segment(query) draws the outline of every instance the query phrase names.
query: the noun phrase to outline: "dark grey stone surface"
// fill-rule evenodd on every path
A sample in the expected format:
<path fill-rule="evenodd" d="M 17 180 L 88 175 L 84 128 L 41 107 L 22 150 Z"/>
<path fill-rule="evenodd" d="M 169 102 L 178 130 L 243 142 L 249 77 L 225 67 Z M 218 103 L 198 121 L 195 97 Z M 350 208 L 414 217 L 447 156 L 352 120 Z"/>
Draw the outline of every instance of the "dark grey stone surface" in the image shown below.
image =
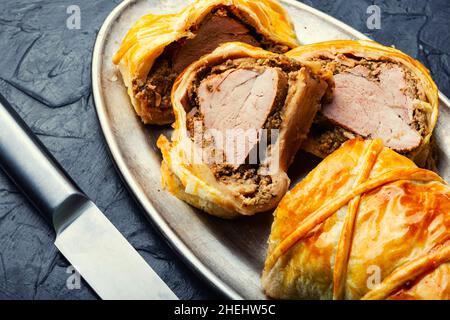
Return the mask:
<path fill-rule="evenodd" d="M 200 299 L 221 297 L 217 293 L 189 270 L 164 242 L 161 237 L 144 217 L 121 181 L 108 154 L 95 114 L 90 86 L 90 65 L 92 49 L 97 32 L 106 16 L 119 1 L 103 0 L 96 1 L 66 0 L 1 0 L 0 8 L 0 91 L 12 104 L 79 185 L 97 204 L 114 224 L 139 251 L 181 299 Z M 0 299 L 96 299 L 96 294 L 83 282 L 80 290 L 69 290 L 66 286 L 68 263 L 57 251 L 53 245 L 53 233 L 6 177 L 0 172 Z M 365 0 L 305 0 L 308 4 L 346 22 L 379 42 L 396 47 L 419 59 L 429 67 L 440 88 L 446 94 L 450 96 L 450 2 L 446 0 L 371 1 Z M 70 5 L 79 5 L 81 12 L 81 30 L 69 30 L 66 26 L 66 8 Z M 366 25 L 368 5 L 377 4 L 381 9 L 381 30 L 369 30 Z"/>

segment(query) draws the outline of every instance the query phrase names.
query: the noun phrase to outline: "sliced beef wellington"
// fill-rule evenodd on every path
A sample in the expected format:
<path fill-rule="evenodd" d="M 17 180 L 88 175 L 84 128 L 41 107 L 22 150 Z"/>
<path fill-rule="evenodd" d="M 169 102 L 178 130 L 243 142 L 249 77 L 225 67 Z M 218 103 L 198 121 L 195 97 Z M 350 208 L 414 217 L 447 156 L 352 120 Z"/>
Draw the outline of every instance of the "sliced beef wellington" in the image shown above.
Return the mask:
<path fill-rule="evenodd" d="M 419 166 L 433 168 L 434 164 L 431 139 L 438 115 L 438 90 L 428 71 L 422 64 L 396 49 L 383 46 L 371 41 L 350 41 L 344 40 L 326 42 L 300 47 L 286 54 L 309 66 L 324 77 L 334 79 L 335 87 L 332 99 L 323 105 L 314 122 L 308 139 L 303 146 L 306 150 L 320 157 L 324 157 L 336 150 L 343 142 L 354 137 L 373 138 L 380 138 L 386 146 L 414 160 Z"/>
<path fill-rule="evenodd" d="M 113 62 L 118 65 L 135 111 L 145 124 L 171 124 L 174 120 L 170 97 L 170 93 L 175 79 L 187 66 L 202 56 L 211 52 L 222 43 L 237 41 L 260 47 L 273 52 L 283 53 L 299 45 L 292 25 L 284 9 L 275 0 L 197 0 L 177 14 L 157 15 L 150 14 L 142 17 L 129 31 L 123 41 L 120 48 L 113 58 Z"/>
<path fill-rule="evenodd" d="M 164 135 L 159 138 L 158 145 L 163 154 L 162 171 L 162 182 L 165 189 L 184 201 L 213 215 L 225 218 L 231 218 L 241 215 L 251 215 L 274 208 L 288 189 L 290 182 L 286 172 L 308 131 L 328 86 L 320 77 L 312 73 L 309 68 L 290 58 L 241 43 L 227 43 L 189 66 L 175 82 L 172 94 L 172 101 L 176 119 L 171 143 Z"/>

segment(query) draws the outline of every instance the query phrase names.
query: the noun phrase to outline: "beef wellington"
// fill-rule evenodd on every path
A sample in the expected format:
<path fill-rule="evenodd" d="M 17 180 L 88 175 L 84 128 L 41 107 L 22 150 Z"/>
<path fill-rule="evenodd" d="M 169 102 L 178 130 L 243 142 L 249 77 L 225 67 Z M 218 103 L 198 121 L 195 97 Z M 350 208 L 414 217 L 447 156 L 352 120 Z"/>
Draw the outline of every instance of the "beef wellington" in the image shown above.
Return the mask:
<path fill-rule="evenodd" d="M 368 139 L 380 138 L 386 146 L 412 159 L 421 167 L 434 168 L 434 161 L 431 139 L 438 115 L 438 90 L 427 69 L 419 62 L 398 50 L 391 47 L 386 47 L 371 41 L 357 41 L 339 40 L 298 47 L 287 54 L 307 65 L 327 78 L 333 77 L 335 85 L 333 99 L 323 105 L 314 122 L 308 139 L 303 146 L 306 150 L 322 158 L 332 153 L 346 140 L 357 137 Z"/>
<path fill-rule="evenodd" d="M 174 80 L 188 65 L 202 56 L 211 52 L 221 44 L 228 42 L 237 41 L 260 47 L 273 52 L 283 53 L 297 46 L 298 44 L 293 25 L 290 21 L 284 9 L 274 0 L 197 0 L 180 12 L 175 14 L 157 15 L 149 14 L 139 19 L 126 35 L 118 51 L 113 58 L 113 62 L 118 65 L 136 113 L 147 124 L 165 124 L 172 123 L 174 119 L 170 98 L 170 94 Z"/>
<path fill-rule="evenodd" d="M 267 296 L 278 299 L 417 300 L 450 300 L 450 188 L 445 181 L 434 172 L 417 167 L 411 160 L 384 146 L 380 139 L 370 140 L 357 138 L 348 141 L 326 158 L 300 182 L 284 196 L 274 213 L 274 219 L 268 244 L 268 251 L 261 282 Z"/>
<path fill-rule="evenodd" d="M 241 215 L 251 215 L 274 208 L 288 189 L 290 182 L 286 172 L 302 142 L 306 137 L 315 115 L 328 88 L 328 83 L 296 60 L 242 43 L 227 43 L 190 65 L 175 82 L 172 94 L 172 101 L 176 120 L 171 142 L 164 136 L 159 137 L 158 146 L 163 153 L 162 172 L 163 186 L 177 197 L 213 215 L 225 218 L 231 218 Z"/>

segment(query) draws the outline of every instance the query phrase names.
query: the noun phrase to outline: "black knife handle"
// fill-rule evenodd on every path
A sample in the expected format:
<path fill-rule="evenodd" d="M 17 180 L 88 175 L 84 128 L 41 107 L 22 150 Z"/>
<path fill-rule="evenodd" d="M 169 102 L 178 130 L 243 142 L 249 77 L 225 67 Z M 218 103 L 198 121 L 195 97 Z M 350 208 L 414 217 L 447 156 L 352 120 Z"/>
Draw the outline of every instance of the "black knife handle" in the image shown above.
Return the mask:
<path fill-rule="evenodd" d="M 65 215 L 69 212 L 75 212 L 77 208 L 85 204 L 87 200 L 86 196 L 80 190 L 36 136 L 0 93 L 0 166 L 34 205 L 53 226 L 58 233 L 66 221 Z"/>

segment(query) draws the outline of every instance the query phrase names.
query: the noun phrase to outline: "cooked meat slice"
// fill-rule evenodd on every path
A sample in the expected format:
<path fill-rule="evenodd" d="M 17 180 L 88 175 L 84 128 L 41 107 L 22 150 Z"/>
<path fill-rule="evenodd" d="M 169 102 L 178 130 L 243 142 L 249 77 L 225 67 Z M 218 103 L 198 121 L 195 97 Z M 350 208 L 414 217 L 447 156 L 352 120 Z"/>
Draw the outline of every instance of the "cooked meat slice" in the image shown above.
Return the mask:
<path fill-rule="evenodd" d="M 402 68 L 396 66 L 382 64 L 377 71 L 378 81 L 368 78 L 369 70 L 361 65 L 338 74 L 334 76 L 335 84 L 335 91 L 333 100 L 330 104 L 323 106 L 322 112 L 325 117 L 352 132 L 367 138 L 381 138 L 385 145 L 398 151 L 408 151 L 417 147 L 421 142 L 421 135 L 409 125 L 413 120 L 414 100 L 406 95 L 407 85 Z"/>
<path fill-rule="evenodd" d="M 208 17 L 202 23 L 196 34 L 195 38 L 188 40 L 178 48 L 173 57 L 173 68 L 176 72 L 180 73 L 190 64 L 202 56 L 211 52 L 221 44 L 228 42 L 238 41 L 255 46 L 260 46 L 260 44 L 250 32 L 248 27 L 235 19 L 229 16 L 222 14 L 215 14 Z"/>
<path fill-rule="evenodd" d="M 215 138 L 216 147 L 222 150 L 223 138 L 227 137 L 227 142 L 232 141 L 233 148 L 225 147 L 225 159 L 236 166 L 244 163 L 249 153 L 258 143 L 260 129 L 262 129 L 267 119 L 276 106 L 277 97 L 286 95 L 287 89 L 287 80 L 283 72 L 278 68 L 261 68 L 257 69 L 231 69 L 221 74 L 210 76 L 202 81 L 198 89 L 198 98 L 206 129 L 214 129 L 218 132 Z"/>
<path fill-rule="evenodd" d="M 147 77 L 147 82 L 143 85 L 134 85 L 133 90 L 136 98 L 151 108 L 171 110 L 170 93 L 174 82 L 176 78 L 188 65 L 197 60 L 202 56 L 211 52 L 223 43 L 237 41 L 260 47 L 261 43 L 255 38 L 249 27 L 232 16 L 224 9 L 220 9 L 215 12 L 208 15 L 194 31 L 195 37 L 191 39 L 181 40 L 166 47 L 163 53 L 156 61 Z"/>
<path fill-rule="evenodd" d="M 275 207 L 287 190 L 290 182 L 287 172 L 295 154 L 306 137 L 327 88 L 327 83 L 301 63 L 287 57 L 237 43 L 229 43 L 222 46 L 211 54 L 202 58 L 187 69 L 175 84 L 172 95 L 176 122 L 171 144 L 162 137 L 157 142 L 163 153 L 163 178 L 165 186 L 173 187 L 172 180 L 181 178 L 178 191 L 174 188 L 170 189 L 178 197 L 213 215 L 225 217 L 236 216 L 235 211 L 245 215 L 267 211 Z M 183 164 L 183 172 L 177 169 L 179 163 Z M 243 145 L 245 150 L 235 150 Z M 250 131 L 258 134 L 246 134 Z M 178 173 L 185 174 L 182 178 Z"/>

